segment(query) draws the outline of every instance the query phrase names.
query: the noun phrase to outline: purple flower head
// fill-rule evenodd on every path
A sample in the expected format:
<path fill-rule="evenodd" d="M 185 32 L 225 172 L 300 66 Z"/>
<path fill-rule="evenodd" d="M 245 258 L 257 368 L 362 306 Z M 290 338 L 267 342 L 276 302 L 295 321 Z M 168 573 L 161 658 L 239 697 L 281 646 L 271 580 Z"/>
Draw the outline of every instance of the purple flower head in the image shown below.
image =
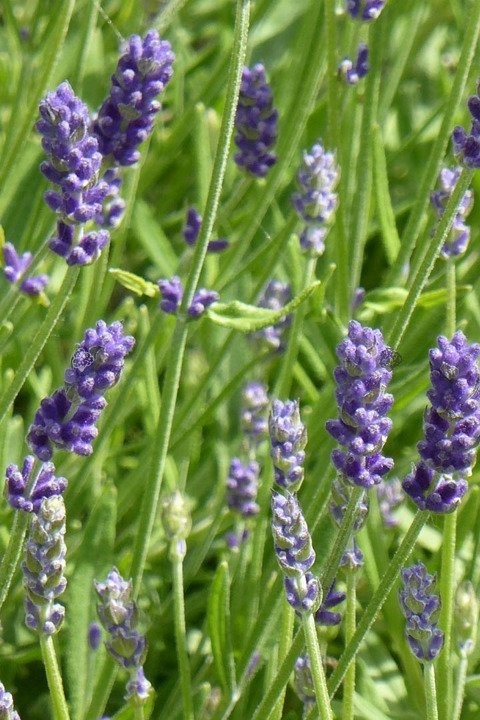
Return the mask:
<path fill-rule="evenodd" d="M 248 447 L 253 451 L 261 441 L 267 437 L 268 429 L 267 411 L 269 402 L 266 386 L 262 383 L 257 381 L 252 381 L 245 385 L 242 392 L 241 421 L 242 431 L 246 437 Z"/>
<path fill-rule="evenodd" d="M 202 223 L 202 218 L 195 208 L 189 207 L 187 212 L 186 221 L 183 230 L 183 236 L 186 243 L 192 246 L 196 244 Z M 220 252 L 226 249 L 229 244 L 227 240 L 222 238 L 208 242 L 207 252 Z"/>
<path fill-rule="evenodd" d="M 66 548 L 64 540 L 65 530 L 65 506 L 61 495 L 46 497 L 42 502 L 37 515 L 32 515 L 29 534 L 25 547 L 22 567 L 25 590 L 26 625 L 31 629 L 50 635 L 58 630 L 64 618 L 64 607 L 54 602 L 64 591 L 67 583 L 64 576 Z"/>
<path fill-rule="evenodd" d="M 44 275 L 35 276 L 21 280 L 30 265 L 32 260 L 32 253 L 26 252 L 19 256 L 11 243 L 8 242 L 4 244 L 2 249 L 5 263 L 4 274 L 7 280 L 12 283 L 18 283 L 20 280 L 20 290 L 26 294 L 33 296 L 37 296 L 41 294 L 49 281 L 48 275 Z"/>
<path fill-rule="evenodd" d="M 253 461 L 246 464 L 242 463 L 239 458 L 233 458 L 230 465 L 229 474 L 227 480 L 227 504 L 230 509 L 239 513 L 246 518 L 258 514 L 260 508 L 256 502 L 256 498 L 258 490 L 259 466 L 257 462 Z"/>
<path fill-rule="evenodd" d="M 138 162 L 140 155 L 137 147 L 148 138 L 152 131 L 156 115 L 162 107 L 156 98 L 163 91 L 173 74 L 172 65 L 174 57 L 169 41 L 160 40 L 157 31 L 152 29 L 143 38 L 133 34 L 122 46 L 122 53 L 114 74 L 108 97 L 103 103 L 93 124 L 93 133 L 98 138 L 99 148 L 103 156 L 112 156 L 119 165 L 128 166 Z"/>
<path fill-rule="evenodd" d="M 265 67 L 261 64 L 257 64 L 251 69 L 244 67 L 242 76 L 235 122 L 236 133 L 235 138 L 235 143 L 239 149 L 234 158 L 237 165 L 256 177 L 264 177 L 276 161 L 276 155 L 270 151 L 276 140 L 277 132 L 278 112 L 273 107 L 273 98 L 271 89 L 266 80 Z"/>
<path fill-rule="evenodd" d="M 12 694 L 6 691 L 4 686 L 0 681 L 0 720 L 20 720 L 20 716 L 14 708 L 13 699 Z"/>
<path fill-rule="evenodd" d="M 477 94 L 470 97 L 468 101 L 468 106 L 472 119 L 470 134 L 468 134 L 463 127 L 459 126 L 455 127 L 452 135 L 453 151 L 460 163 L 464 166 L 470 168 L 476 168 L 480 167 L 480 81 L 477 87 Z"/>
<path fill-rule="evenodd" d="M 300 418 L 299 405 L 298 401 L 288 401 L 273 400 L 271 413 L 269 419 L 269 429 L 271 445 L 270 454 L 274 465 L 275 481 L 277 485 L 292 492 L 297 492 L 304 479 L 304 470 L 303 465 L 305 457 L 304 449 L 307 441 L 307 434 L 306 429 Z"/>
<path fill-rule="evenodd" d="M 437 512 L 451 512 L 456 508 L 467 489 L 465 478 L 471 474 L 476 458 L 476 448 L 480 440 L 480 376 L 477 359 L 480 355 L 480 343 L 469 344 L 464 334 L 458 330 L 450 342 L 443 336 L 438 337 L 438 347 L 430 350 L 430 375 L 432 387 L 427 393 L 431 405 L 424 413 L 424 438 L 417 446 L 422 459 L 403 483 L 403 488 L 419 507 Z"/>
<path fill-rule="evenodd" d="M 322 599 L 321 605 L 315 613 L 315 623 L 324 626 L 332 626 L 339 625 L 342 618 L 341 613 L 337 612 L 332 612 L 332 608 L 336 607 L 346 599 L 346 594 L 337 590 L 335 580 L 331 586 L 328 592 Z"/>
<path fill-rule="evenodd" d="M 195 318 L 199 317 L 214 303 L 218 301 L 220 296 L 216 291 L 203 288 L 201 288 L 195 292 L 192 302 L 188 308 L 187 312 L 190 317 Z"/>
<path fill-rule="evenodd" d="M 180 279 L 178 276 L 174 276 L 170 279 L 162 279 L 158 281 L 158 285 L 162 298 L 160 305 L 161 310 L 170 314 L 175 314 L 180 306 L 183 296 L 183 287 Z"/>
<path fill-rule="evenodd" d="M 124 580 L 114 567 L 107 577 L 105 582 L 94 581 L 94 585 L 99 601 L 97 605 L 97 611 L 102 625 L 108 634 L 106 645 L 108 651 L 119 664 L 128 669 L 141 668 L 146 654 L 146 638 L 136 630 L 138 618 L 138 612 L 136 604 L 132 599 L 133 589 L 132 582 Z"/>
<path fill-rule="evenodd" d="M 80 455 L 90 455 L 93 450 L 91 443 L 98 433 L 96 423 L 107 402 L 102 396 L 83 401 L 78 405 L 70 401 L 65 390 L 61 389 L 41 401 L 40 407 L 36 414 L 27 434 L 27 442 L 32 452 L 42 461 L 47 461 L 51 459 L 54 447 L 70 451 Z"/>
<path fill-rule="evenodd" d="M 334 373 L 336 384 L 336 397 L 339 410 L 339 419 L 326 421 L 326 429 L 330 434 L 343 448 L 332 451 L 332 461 L 339 472 L 350 483 L 367 489 L 379 483 L 384 475 L 393 467 L 393 461 L 389 458 L 384 457 L 381 453 L 392 425 L 391 420 L 385 416 L 393 402 L 392 396 L 385 391 L 392 375 L 390 368 L 393 354 L 391 348 L 385 345 L 381 331 L 362 326 L 358 321 L 350 321 L 348 328 L 348 337 L 337 346 L 337 355 L 340 361 Z"/>
<path fill-rule="evenodd" d="M 95 327 L 86 330 L 82 342 L 78 344 L 71 360 L 70 367 L 65 371 L 64 380 L 69 396 L 72 397 L 72 393 L 83 400 L 90 400 L 103 395 L 109 389 L 118 383 L 125 364 L 124 358 L 133 348 L 135 341 L 132 336 L 124 334 L 122 323 L 118 321 L 108 325 L 101 319 Z"/>
<path fill-rule="evenodd" d="M 106 170 L 99 183 L 103 197 L 102 211 L 95 216 L 95 221 L 98 226 L 113 228 L 118 226 L 122 219 L 126 205 L 125 201 L 119 195 L 122 183 L 122 179 L 118 167 L 111 167 Z"/>
<path fill-rule="evenodd" d="M 258 307 L 275 310 L 279 310 L 287 304 L 292 299 L 291 286 L 287 283 L 283 283 L 277 280 L 270 280 L 259 298 Z M 279 320 L 275 325 L 267 327 L 253 334 L 253 338 L 264 342 L 275 351 L 280 352 L 284 349 L 284 335 L 291 322 L 291 315 L 286 315 Z"/>
<path fill-rule="evenodd" d="M 384 527 L 389 528 L 393 528 L 397 526 L 397 521 L 392 513 L 396 507 L 400 505 L 404 498 L 404 494 L 402 490 L 402 484 L 399 478 L 394 478 L 389 482 L 380 483 L 376 488 L 378 501 L 381 517 Z"/>
<path fill-rule="evenodd" d="M 139 667 L 130 681 L 126 684 L 126 694 L 125 699 L 128 700 L 131 698 L 144 703 L 148 698 L 152 687 L 150 682 L 146 678 L 144 672 L 143 667 Z"/>
<path fill-rule="evenodd" d="M 387 0 L 346 0 L 346 9 L 352 18 L 363 21 L 372 21 L 377 19 L 381 12 Z"/>
<path fill-rule="evenodd" d="M 425 662 L 433 661 L 441 650 L 443 643 L 443 632 L 438 629 L 437 623 L 441 604 L 439 596 L 433 593 L 436 577 L 428 574 L 426 568 L 421 562 L 402 571 L 403 588 L 399 592 L 400 605 L 406 620 L 406 636 L 411 650 L 418 660 Z"/>
<path fill-rule="evenodd" d="M 321 595 L 319 581 L 309 570 L 305 573 L 292 577 L 284 576 L 284 584 L 287 602 L 294 608 L 297 615 L 301 616 L 303 614 L 315 611 L 318 606 Z"/>
<path fill-rule="evenodd" d="M 338 197 L 334 190 L 339 178 L 339 169 L 336 163 L 335 153 L 325 151 L 321 143 L 317 142 L 308 152 L 304 152 L 303 159 L 303 164 L 297 174 L 297 181 L 299 189 L 292 197 L 292 203 L 300 218 L 307 224 L 300 237 L 300 242 L 303 249 L 310 250 L 318 255 L 324 254 L 324 240 L 328 231 L 328 225 L 332 220 L 338 201 Z"/>
<path fill-rule="evenodd" d="M 43 463 L 26 497 L 26 489 L 30 482 L 31 475 L 35 460 L 33 456 L 27 454 L 21 470 L 14 464 L 9 465 L 6 470 L 6 491 L 9 504 L 15 509 L 38 513 L 41 504 L 44 498 L 63 494 L 67 486 L 67 479 L 55 476 L 55 467 L 52 462 Z"/>
<path fill-rule="evenodd" d="M 69 266 L 90 264 L 98 258 L 103 248 L 108 244 L 110 236 L 108 230 L 93 230 L 76 238 L 75 230 L 73 226 L 60 221 L 57 224 L 57 234 L 50 239 L 49 244 L 50 249 L 57 254 L 64 257 Z"/>
<path fill-rule="evenodd" d="M 367 45 L 361 42 L 357 51 L 357 56 L 355 65 L 351 59 L 347 57 L 342 60 L 338 68 L 339 74 L 348 84 L 355 85 L 368 73 L 369 69 L 368 59 L 369 51 Z"/>
<path fill-rule="evenodd" d="M 313 549 L 308 528 L 295 495 L 288 493 L 285 496 L 274 491 L 272 495 L 272 528 L 275 550 L 278 562 L 284 574 L 292 578 L 306 573 L 312 566 L 315 560 L 315 553 Z"/>
<path fill-rule="evenodd" d="M 302 655 L 296 660 L 294 668 L 294 686 L 297 694 L 307 710 L 315 705 L 316 698 L 309 657 L 308 655 Z"/>
<path fill-rule="evenodd" d="M 472 190 L 467 190 L 461 200 L 450 231 L 449 236 L 442 249 L 442 255 L 444 258 L 457 257 L 464 253 L 467 248 L 470 237 L 470 227 L 463 222 L 471 210 L 473 203 L 473 194 Z M 461 167 L 455 167 L 453 168 L 443 168 L 440 174 L 440 179 L 441 189 L 431 193 L 431 203 L 440 219 L 444 212 L 449 199 L 453 192 L 456 184 L 461 173 Z"/>

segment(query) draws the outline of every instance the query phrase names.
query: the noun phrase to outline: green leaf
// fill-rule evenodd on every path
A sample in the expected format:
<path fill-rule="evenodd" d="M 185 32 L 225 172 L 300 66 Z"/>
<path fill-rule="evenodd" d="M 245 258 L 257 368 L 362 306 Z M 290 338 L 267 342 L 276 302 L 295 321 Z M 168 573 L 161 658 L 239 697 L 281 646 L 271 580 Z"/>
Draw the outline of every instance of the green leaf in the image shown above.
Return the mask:
<path fill-rule="evenodd" d="M 237 301 L 233 301 L 229 303 L 215 303 L 205 314 L 211 321 L 218 325 L 248 333 L 257 331 L 279 322 L 282 318 L 291 313 L 317 291 L 319 291 L 322 285 L 321 281 L 316 281 L 310 285 L 280 310 L 274 310 L 262 308 Z"/>
<path fill-rule="evenodd" d="M 422 294 L 419 299 L 417 305 L 424 308 L 432 308 L 441 305 L 445 305 L 447 301 L 447 289 L 445 288 L 429 291 Z M 472 290 L 472 286 L 468 285 L 459 285 L 456 289 L 456 297 L 458 298 L 463 296 Z"/>
<path fill-rule="evenodd" d="M 149 297 L 156 297 L 159 293 L 159 289 L 155 284 L 133 273 L 117 268 L 110 268 L 109 271 L 119 283 L 127 289 L 141 296 L 145 295 Z"/>
<path fill-rule="evenodd" d="M 92 685 L 91 668 L 92 654 L 88 644 L 88 634 L 89 624 L 95 619 L 96 615 L 93 580 L 103 578 L 111 568 L 112 564 L 116 519 L 116 491 L 115 486 L 108 484 L 94 507 L 83 532 L 82 542 L 79 549 L 73 574 L 69 580 L 67 592 L 67 610 L 69 621 L 66 629 L 67 641 L 66 666 L 72 720 L 79 720 L 85 716 L 89 694 L 89 690 Z"/>
<path fill-rule="evenodd" d="M 382 238 L 388 263 L 392 265 L 398 254 L 400 247 L 400 241 L 395 220 L 395 214 L 392 206 L 388 182 L 387 165 L 384 147 L 380 129 L 378 125 L 373 125 L 373 159 L 374 185 L 376 200 L 376 206 Z"/>
<path fill-rule="evenodd" d="M 215 669 L 220 683 L 225 692 L 233 694 L 236 686 L 235 667 L 233 656 L 230 622 L 230 577 L 227 563 L 223 561 L 218 568 L 213 581 L 208 601 L 207 614 L 208 626 Z"/>

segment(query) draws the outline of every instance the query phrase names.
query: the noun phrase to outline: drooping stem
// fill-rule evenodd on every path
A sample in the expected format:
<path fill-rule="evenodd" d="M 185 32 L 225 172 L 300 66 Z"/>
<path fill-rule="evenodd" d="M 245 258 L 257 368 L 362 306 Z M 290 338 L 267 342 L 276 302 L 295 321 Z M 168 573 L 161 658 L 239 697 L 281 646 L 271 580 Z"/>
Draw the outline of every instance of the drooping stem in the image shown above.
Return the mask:
<path fill-rule="evenodd" d="M 67 704 L 64 693 L 63 685 L 52 637 L 40 633 L 40 644 L 43 662 L 45 667 L 49 689 L 53 707 L 54 720 L 69 720 L 69 713 Z"/>
<path fill-rule="evenodd" d="M 424 679 L 425 689 L 426 711 L 426 720 L 438 720 L 438 714 L 437 701 L 436 688 L 435 675 L 433 663 L 429 662 L 424 664 Z"/>
<path fill-rule="evenodd" d="M 332 710 L 329 697 L 317 634 L 313 615 L 310 613 L 303 616 L 302 621 L 306 644 L 309 657 L 312 677 L 315 691 L 317 708 L 320 720 L 333 720 L 334 716 Z"/>

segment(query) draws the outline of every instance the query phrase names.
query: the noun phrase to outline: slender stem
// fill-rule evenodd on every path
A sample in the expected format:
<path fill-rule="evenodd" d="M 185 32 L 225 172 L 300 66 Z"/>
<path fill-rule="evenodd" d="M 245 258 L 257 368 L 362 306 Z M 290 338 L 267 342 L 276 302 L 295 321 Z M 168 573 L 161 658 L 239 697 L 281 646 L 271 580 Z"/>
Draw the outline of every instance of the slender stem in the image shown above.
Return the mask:
<path fill-rule="evenodd" d="M 192 697 L 191 679 L 189 662 L 186 645 L 186 631 L 184 598 L 183 575 L 183 562 L 182 557 L 179 553 L 171 552 L 173 579 L 174 615 L 177 658 L 182 692 L 183 706 L 183 716 L 185 720 L 193 720 L 194 716 Z M 176 544 L 176 539 L 172 543 Z"/>
<path fill-rule="evenodd" d="M 104 659 L 102 667 L 95 686 L 90 704 L 85 720 L 98 720 L 102 715 L 113 686 L 118 668 L 114 663 L 111 656 L 107 654 Z"/>
<path fill-rule="evenodd" d="M 69 720 L 69 713 L 67 704 L 64 693 L 63 685 L 52 637 L 40 634 L 40 644 L 43 661 L 45 667 L 49 689 L 53 707 L 54 720 Z"/>
<path fill-rule="evenodd" d="M 134 720 L 144 720 L 144 707 L 143 703 L 138 703 L 137 701 L 134 706 Z"/>
<path fill-rule="evenodd" d="M 428 280 L 435 261 L 445 241 L 458 208 L 460 201 L 471 182 L 474 171 L 464 169 L 449 200 L 446 208 L 421 262 L 413 269 L 409 292 L 402 307 L 399 311 L 388 339 L 390 345 L 397 348 L 407 327 L 420 295 Z"/>
<path fill-rule="evenodd" d="M 351 640 L 355 632 L 356 618 L 356 575 L 355 571 L 347 570 L 346 606 L 345 619 L 345 641 L 347 645 Z M 343 697 L 342 720 L 353 720 L 354 716 L 355 673 L 355 660 L 353 660 L 345 675 Z"/>
<path fill-rule="evenodd" d="M 29 513 L 18 510 L 15 513 L 8 545 L 1 562 L 0 567 L 0 609 L 1 609 L 10 589 L 11 583 L 19 564 L 29 520 Z"/>
<path fill-rule="evenodd" d="M 467 673 L 468 665 L 468 657 L 462 656 L 459 664 L 456 685 L 456 689 L 452 716 L 452 720 L 460 720 L 463 703 Z"/>
<path fill-rule="evenodd" d="M 440 593 L 442 604 L 439 621 L 440 626 L 444 633 L 444 642 L 442 652 L 437 662 L 438 689 L 440 716 L 446 720 L 451 719 L 452 689 L 453 682 L 452 673 L 452 628 L 455 585 L 455 561 L 457 512 L 445 515 L 442 545 L 441 570 L 440 581 Z"/>
<path fill-rule="evenodd" d="M 401 570 L 412 551 L 419 534 L 429 517 L 429 512 L 418 510 L 412 523 L 400 546 L 391 561 L 379 584 L 365 610 L 354 634 L 350 642 L 346 648 L 328 682 L 329 690 L 332 696 L 341 683 L 346 672 L 357 652 L 363 639 L 377 617 Z"/>
<path fill-rule="evenodd" d="M 435 675 L 433 663 L 429 662 L 424 664 L 424 679 L 425 689 L 426 711 L 426 720 L 438 720 L 437 696 L 436 691 Z"/>
<path fill-rule="evenodd" d="M 79 268 L 67 268 L 63 282 L 38 331 L 26 349 L 25 353 L 12 381 L 5 389 L 0 398 L 0 423 L 22 387 L 57 323 L 60 318 L 78 277 Z"/>
<path fill-rule="evenodd" d="M 324 592 L 328 591 L 334 580 L 337 573 L 341 558 L 350 539 L 355 521 L 356 517 L 357 504 L 364 491 L 362 487 L 355 487 L 352 492 L 340 527 L 334 543 L 334 547 L 321 576 L 321 584 Z"/>
<path fill-rule="evenodd" d="M 131 572 L 134 585 L 134 593 L 138 595 L 147 555 L 149 543 L 156 515 L 159 496 L 164 472 L 187 337 L 187 325 L 184 319 L 185 311 L 191 301 L 199 279 L 215 219 L 223 182 L 232 134 L 242 71 L 246 50 L 250 4 L 249 0 L 237 0 L 234 40 L 225 107 L 204 217 L 192 260 L 192 265 L 186 285 L 180 313 L 174 331 L 170 351 L 170 359 L 165 376 L 161 410 L 157 428 L 151 464 L 151 469 L 143 497 L 133 556 Z"/>
<path fill-rule="evenodd" d="M 454 258 L 449 258 L 446 262 L 446 288 L 447 292 L 446 315 L 446 335 L 451 338 L 456 330 L 456 268 Z"/>
<path fill-rule="evenodd" d="M 295 613 L 293 609 L 288 602 L 284 602 L 282 610 L 282 620 L 281 631 L 278 648 L 277 665 L 283 661 L 287 654 L 292 641 Z M 272 716 L 272 720 L 281 720 L 283 713 L 283 707 L 285 698 L 286 688 L 285 686 L 280 692 L 276 703 L 274 712 Z"/>
<path fill-rule="evenodd" d="M 306 644 L 309 657 L 312 677 L 315 691 L 318 712 L 320 720 L 332 720 L 334 718 L 330 702 L 318 640 L 314 618 L 312 613 L 302 615 L 302 621 Z"/>

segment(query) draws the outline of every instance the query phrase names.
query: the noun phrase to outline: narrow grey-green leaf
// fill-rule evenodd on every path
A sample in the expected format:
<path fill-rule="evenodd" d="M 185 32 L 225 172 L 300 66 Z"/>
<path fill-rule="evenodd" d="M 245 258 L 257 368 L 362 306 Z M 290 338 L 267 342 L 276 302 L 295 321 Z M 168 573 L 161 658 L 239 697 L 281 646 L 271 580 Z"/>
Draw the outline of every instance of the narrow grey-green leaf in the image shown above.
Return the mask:
<path fill-rule="evenodd" d="M 374 124 L 373 129 L 373 160 L 374 182 L 376 201 L 376 206 L 385 252 L 389 265 L 392 265 L 398 254 L 400 247 L 400 241 L 395 220 L 395 214 L 392 206 L 388 182 L 387 166 L 384 147 L 379 126 Z"/>
<path fill-rule="evenodd" d="M 230 694 L 234 692 L 236 684 L 230 624 L 230 580 L 228 566 L 225 561 L 219 565 L 213 581 L 208 601 L 207 618 L 215 669 L 220 683 L 224 690 Z"/>
<path fill-rule="evenodd" d="M 117 268 L 110 268 L 109 271 L 118 282 L 124 287 L 140 296 L 145 295 L 149 297 L 154 297 L 159 294 L 159 289 L 155 284 L 131 272 Z"/>

